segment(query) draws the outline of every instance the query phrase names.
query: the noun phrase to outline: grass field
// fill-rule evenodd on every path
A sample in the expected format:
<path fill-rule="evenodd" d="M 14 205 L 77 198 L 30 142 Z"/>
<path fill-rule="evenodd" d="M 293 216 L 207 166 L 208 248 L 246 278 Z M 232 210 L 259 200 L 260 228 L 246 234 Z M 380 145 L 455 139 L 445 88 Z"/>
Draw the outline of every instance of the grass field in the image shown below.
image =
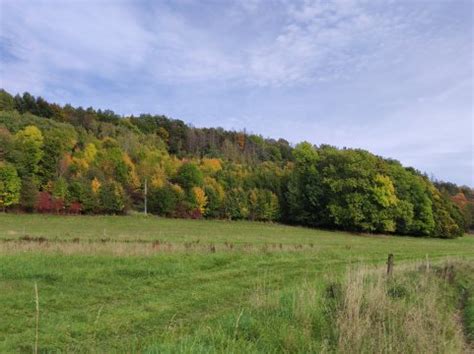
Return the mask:
<path fill-rule="evenodd" d="M 373 269 L 385 262 L 388 253 L 395 254 L 395 274 L 405 292 L 414 294 L 407 303 L 416 304 L 423 291 L 446 300 L 446 310 L 440 311 L 439 318 L 447 327 L 439 337 L 444 339 L 437 349 L 446 352 L 460 350 L 461 335 L 454 323 L 449 327 L 457 308 L 456 281 L 449 289 L 437 280 L 419 280 L 427 288 L 417 287 L 416 276 L 402 269 L 411 261 L 425 264 L 427 259 L 433 265 L 448 257 L 462 263 L 462 288 L 470 291 L 474 257 L 474 236 L 452 240 L 360 235 L 270 224 L 242 222 L 179 220 L 137 216 L 84 216 L 78 217 L 0 214 L 0 352 L 22 351 L 31 353 L 37 339 L 39 351 L 202 352 L 271 352 L 346 351 L 341 339 L 343 307 L 338 307 L 337 315 L 331 312 L 333 299 L 326 300 L 327 291 L 335 284 L 347 290 L 346 270 L 363 267 Z M 472 326 L 472 299 L 469 295 L 464 298 L 466 327 Z M 35 283 L 38 289 L 39 305 L 38 334 L 36 332 Z M 394 343 L 386 342 L 377 347 L 362 345 L 361 350 L 369 348 L 386 348 Z M 350 292 L 341 290 L 342 298 L 348 301 Z M 373 292 L 380 287 L 367 288 L 368 297 Z M 401 311 L 396 302 L 392 312 Z"/>

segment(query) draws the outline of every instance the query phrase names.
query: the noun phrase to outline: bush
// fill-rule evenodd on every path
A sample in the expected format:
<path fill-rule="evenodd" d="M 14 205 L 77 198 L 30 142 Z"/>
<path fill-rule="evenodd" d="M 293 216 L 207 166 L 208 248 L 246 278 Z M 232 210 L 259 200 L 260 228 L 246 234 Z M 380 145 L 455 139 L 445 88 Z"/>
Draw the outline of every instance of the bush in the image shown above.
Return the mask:
<path fill-rule="evenodd" d="M 62 213 L 65 209 L 65 204 L 63 198 L 57 198 L 52 195 L 49 192 L 43 191 L 38 194 L 35 210 L 41 213 L 51 213 L 53 212 L 58 213 Z"/>
<path fill-rule="evenodd" d="M 148 207 L 150 212 L 156 214 L 168 216 L 172 215 L 181 199 L 181 194 L 176 188 L 169 184 L 160 188 L 156 188 L 151 190 L 149 195 L 148 202 Z"/>
<path fill-rule="evenodd" d="M 111 181 L 102 185 L 100 188 L 99 196 L 101 207 L 102 212 L 107 213 L 114 214 L 118 214 L 123 212 L 125 208 L 125 197 L 123 189 L 119 183 Z"/>

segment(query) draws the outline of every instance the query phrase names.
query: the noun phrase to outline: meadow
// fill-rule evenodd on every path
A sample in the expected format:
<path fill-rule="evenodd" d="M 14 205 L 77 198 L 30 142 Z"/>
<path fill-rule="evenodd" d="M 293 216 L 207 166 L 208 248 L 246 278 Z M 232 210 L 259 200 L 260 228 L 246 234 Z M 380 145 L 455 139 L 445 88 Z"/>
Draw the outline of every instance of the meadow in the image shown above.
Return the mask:
<path fill-rule="evenodd" d="M 450 240 L 346 233 L 247 221 L 183 220 L 138 216 L 69 216 L 0 214 L 0 352 L 63 351 L 180 352 L 350 352 L 351 348 L 357 351 L 416 352 L 430 349 L 434 352 L 462 352 L 473 335 L 473 311 L 474 237 L 470 236 Z M 396 257 L 393 280 L 385 282 L 384 264 L 390 252 Z M 373 320 L 381 326 L 366 326 Z"/>

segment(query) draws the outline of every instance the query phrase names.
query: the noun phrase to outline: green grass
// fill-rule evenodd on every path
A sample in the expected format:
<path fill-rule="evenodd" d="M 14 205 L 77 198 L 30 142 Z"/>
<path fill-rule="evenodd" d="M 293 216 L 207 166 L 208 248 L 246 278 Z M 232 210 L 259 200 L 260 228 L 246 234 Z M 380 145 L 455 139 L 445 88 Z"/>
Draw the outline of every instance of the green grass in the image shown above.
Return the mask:
<path fill-rule="evenodd" d="M 473 351 L 474 351 L 474 269 L 468 268 L 463 270 L 463 277 L 456 277 L 456 283 L 458 287 L 461 294 L 461 307 L 464 313 L 462 313 L 465 326 L 465 333 L 467 340 L 471 342 Z"/>
<path fill-rule="evenodd" d="M 464 320 L 466 324 L 466 335 L 468 339 L 472 342 L 474 342 L 474 296 L 473 291 L 474 293 L 474 287 L 471 282 L 470 292 L 466 299 L 464 314 L 465 317 Z M 474 280 L 470 281 L 474 282 Z M 472 275 L 471 278 L 472 279 Z"/>
<path fill-rule="evenodd" d="M 472 262 L 474 258 L 474 238 L 470 236 L 454 240 L 358 235 L 271 224 L 243 222 L 179 220 L 134 216 L 125 217 L 99 216 L 64 217 L 39 215 L 15 215 L 1 214 L 0 220 L 0 352 L 20 351 L 31 352 L 35 341 L 35 317 L 34 284 L 38 285 L 40 306 L 39 349 L 45 351 L 112 351 L 265 352 L 294 351 L 300 348 L 317 351 L 329 344 L 333 335 L 320 296 L 312 300 L 314 311 L 310 318 L 293 316 L 295 297 L 300 289 L 308 288 L 308 294 L 322 294 L 329 283 L 342 277 L 349 265 L 383 264 L 389 252 L 395 255 L 395 270 L 402 261 L 429 259 L 433 261 L 449 256 Z M 305 333 L 297 324 L 309 320 L 310 333 Z M 20 241 L 26 235 L 31 239 L 45 238 L 44 242 Z M 211 252 L 209 244 L 215 245 L 216 253 Z M 163 247 L 155 247 L 158 240 Z"/>

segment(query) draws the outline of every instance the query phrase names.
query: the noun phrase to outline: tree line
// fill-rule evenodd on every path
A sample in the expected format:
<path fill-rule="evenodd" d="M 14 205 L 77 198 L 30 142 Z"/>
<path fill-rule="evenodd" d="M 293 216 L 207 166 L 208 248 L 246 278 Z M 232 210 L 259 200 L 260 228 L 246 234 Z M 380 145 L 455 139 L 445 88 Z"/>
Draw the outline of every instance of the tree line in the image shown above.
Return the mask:
<path fill-rule="evenodd" d="M 403 166 L 397 161 L 380 157 L 359 149 L 340 149 L 326 145 L 315 146 L 304 142 L 293 147 L 284 139 L 266 139 L 258 135 L 215 128 L 196 128 L 162 115 L 119 116 L 112 111 L 53 104 L 27 93 L 14 96 L 0 89 L 0 208 L 4 210 L 66 214 L 124 213 L 130 210 L 143 210 L 145 183 L 148 188 L 148 210 L 152 213 L 169 217 L 241 219 L 284 222 L 293 224 L 361 232 L 387 233 L 450 238 L 460 236 L 474 224 L 474 193 L 471 188 L 443 182 L 431 182 L 427 176 L 412 168 Z"/>

